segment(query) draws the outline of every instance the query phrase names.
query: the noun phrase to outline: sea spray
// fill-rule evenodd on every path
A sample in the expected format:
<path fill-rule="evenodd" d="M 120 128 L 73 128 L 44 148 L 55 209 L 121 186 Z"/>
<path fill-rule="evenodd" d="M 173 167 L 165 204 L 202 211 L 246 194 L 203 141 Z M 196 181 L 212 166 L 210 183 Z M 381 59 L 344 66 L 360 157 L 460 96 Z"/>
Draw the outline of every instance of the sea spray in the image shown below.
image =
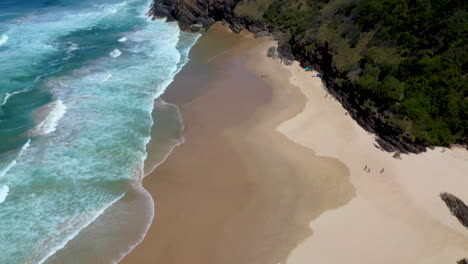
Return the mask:
<path fill-rule="evenodd" d="M 154 99 L 161 95 L 185 62 L 188 51 L 197 37 L 181 45 L 181 33 L 176 25 L 159 21 L 152 22 L 143 16 L 151 2 L 144 0 L 88 0 L 79 2 L 71 1 L 56 8 L 44 8 L 41 12 L 28 14 L 12 23 L 6 22 L 0 28 L 6 28 L 12 45 L 4 45 L 0 51 L 2 58 L 0 86 L 0 94 L 5 101 L 0 114 L 6 124 L 17 125 L 22 121 L 20 128 L 0 130 L 0 139 L 25 143 L 24 137 L 33 136 L 24 151 L 15 145 L 16 153 L 6 152 L 9 163 L 1 165 L 8 168 L 0 180 L 0 186 L 8 186 L 9 191 L 0 208 L 0 237 L 5 238 L 0 244 L 0 263 L 42 263 L 63 247 L 111 206 L 125 195 L 133 178 L 141 176 L 151 129 L 153 122 L 151 115 Z M 47 116 L 37 124 L 30 124 L 31 111 L 49 103 Z M 126 55 L 116 58 L 109 57 L 109 52 L 117 49 Z M 115 36 L 126 34 L 126 42 L 116 41 Z M 28 91 L 5 99 L 7 95 L 24 89 Z"/>

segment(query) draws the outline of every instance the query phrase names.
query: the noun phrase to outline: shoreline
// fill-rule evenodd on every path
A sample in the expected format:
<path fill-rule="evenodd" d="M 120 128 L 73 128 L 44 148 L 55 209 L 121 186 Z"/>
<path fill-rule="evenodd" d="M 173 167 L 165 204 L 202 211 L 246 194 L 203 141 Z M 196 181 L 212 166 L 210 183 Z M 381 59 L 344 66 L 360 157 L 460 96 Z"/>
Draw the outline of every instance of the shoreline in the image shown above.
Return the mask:
<path fill-rule="evenodd" d="M 323 263 L 353 262 L 360 263 L 438 263 L 448 260 L 454 262 L 468 255 L 468 234 L 438 196 L 439 192 L 449 191 L 467 202 L 468 195 L 463 194 L 463 186 L 468 186 L 468 179 L 463 179 L 463 171 L 468 171 L 468 156 L 465 150 L 449 150 L 442 156 L 437 149 L 417 155 L 403 156 L 402 160 L 393 159 L 391 154 L 377 149 L 373 137 L 363 130 L 327 92 L 319 78 L 313 78 L 295 63 L 290 67 L 266 57 L 266 50 L 277 43 L 273 40 L 253 39 L 247 33 L 232 39 L 243 38 L 240 45 L 253 45 L 252 49 L 230 48 L 208 58 L 208 64 L 218 60 L 219 71 L 196 80 L 193 86 L 206 84 L 207 88 L 191 88 L 197 91 L 172 91 L 192 83 L 196 70 L 181 71 L 165 99 L 180 106 L 186 122 L 186 142 L 174 150 L 165 163 L 151 175 L 145 177 L 143 184 L 153 196 L 156 203 L 156 217 L 148 235 L 142 243 L 124 259 L 121 263 L 214 263 L 309 263 L 314 260 Z M 235 76 L 222 64 L 237 63 L 232 72 L 237 71 L 239 65 L 255 76 L 247 83 L 259 86 L 265 83 L 272 94 L 265 94 L 265 87 L 257 102 L 236 101 L 236 93 L 249 93 L 219 88 Z M 230 170 L 231 163 L 241 166 L 241 170 L 231 168 L 245 175 L 245 179 L 223 178 L 226 182 L 202 174 L 215 172 L 218 165 Z M 232 119 L 222 117 L 231 112 L 211 114 L 236 103 L 249 109 Z M 451 174 L 447 178 L 436 177 L 443 172 L 439 157 L 446 157 Z M 226 151 L 235 159 L 215 165 L 217 157 Z M 198 178 L 182 177 L 194 171 L 177 168 L 181 165 L 196 168 Z M 223 139 L 215 142 L 225 144 L 225 148 L 208 144 L 210 136 Z M 197 153 L 212 158 L 197 165 L 197 157 L 190 156 Z M 226 30 L 217 25 L 207 33 L 225 34 Z M 342 237 L 358 237 L 361 243 L 352 243 Z M 363 166 L 371 166 L 372 172 L 364 173 Z M 207 51 L 200 51 L 202 44 L 196 43 L 200 54 Z M 215 157 L 202 153 L 214 151 Z M 261 178 L 267 172 L 269 178 Z M 283 178 L 284 174 L 295 176 Z M 284 206 L 292 208 L 281 211 Z M 384 167 L 384 173 L 377 172 Z"/>
<path fill-rule="evenodd" d="M 151 263 L 155 261 L 170 263 L 268 263 L 284 262 L 292 249 L 309 235 L 308 222 L 328 209 L 339 207 L 352 197 L 353 190 L 347 179 L 346 168 L 335 159 L 325 158 L 308 159 L 315 156 L 313 151 L 293 143 L 275 130 L 276 126 L 298 113 L 302 109 L 305 97 L 288 89 L 272 89 L 265 83 L 267 76 L 261 77 L 249 71 L 246 63 L 252 61 L 286 77 L 288 73 L 280 64 L 272 64 L 263 51 L 272 44 L 272 40 L 249 38 L 250 34 L 235 35 L 219 27 L 211 32 L 215 36 L 205 36 L 200 39 L 199 48 L 194 47 L 194 52 L 205 53 L 203 57 L 208 66 L 188 65 L 166 94 L 165 100 L 178 105 L 182 112 L 186 127 L 184 144 L 174 150 L 171 156 L 151 175 L 144 178 L 143 185 L 155 197 L 156 209 L 154 222 L 145 240 L 120 263 Z M 220 34 L 229 39 L 225 49 L 217 48 Z M 310 204 L 310 200 L 323 201 L 313 209 Z M 222 54 L 212 60 L 212 50 Z M 283 78 L 282 84 L 287 85 L 289 79 Z M 316 189 L 313 185 L 329 187 Z M 207 67 L 201 71 L 196 67 Z M 297 105 L 293 108 L 286 106 Z"/>

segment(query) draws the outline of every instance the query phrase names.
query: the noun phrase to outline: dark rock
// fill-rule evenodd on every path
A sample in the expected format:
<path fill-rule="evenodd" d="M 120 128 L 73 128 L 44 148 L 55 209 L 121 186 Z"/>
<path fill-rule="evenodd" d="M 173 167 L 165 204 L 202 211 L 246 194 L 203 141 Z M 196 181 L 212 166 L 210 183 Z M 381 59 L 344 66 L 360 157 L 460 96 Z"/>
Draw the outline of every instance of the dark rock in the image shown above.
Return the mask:
<path fill-rule="evenodd" d="M 260 32 L 255 33 L 255 37 L 263 37 L 270 36 L 270 33 L 267 31 L 258 31 Z"/>
<path fill-rule="evenodd" d="M 440 196 L 447 206 L 452 214 L 453 215 L 459 220 L 461 224 L 467 228 L 468 228 L 468 207 L 463 201 L 451 194 L 447 193 L 442 193 Z"/>
<path fill-rule="evenodd" d="M 167 18 L 167 21 L 170 22 L 175 21 L 175 19 L 172 15 L 168 6 L 164 6 L 162 3 L 158 3 L 154 2 L 148 14 L 154 18 Z"/>
<path fill-rule="evenodd" d="M 462 259 L 458 261 L 457 260 L 457 264 L 468 264 L 468 258 L 463 258 L 465 259 Z"/>
<path fill-rule="evenodd" d="M 285 34 L 280 31 L 276 31 L 278 30 L 270 32 L 272 37 L 276 40 L 279 40 L 281 36 L 282 36 Z"/>
<path fill-rule="evenodd" d="M 203 28 L 203 25 L 201 24 L 193 24 L 189 26 L 190 31 L 195 32 L 197 32 Z"/>
<path fill-rule="evenodd" d="M 375 139 L 377 140 L 376 141 L 380 147 L 382 149 L 388 152 L 394 152 L 399 150 L 395 147 L 395 146 L 384 140 L 379 137 Z"/>
<path fill-rule="evenodd" d="M 282 59 L 282 63 L 285 65 L 292 65 L 293 61 L 293 60 L 286 59 Z"/>
<path fill-rule="evenodd" d="M 276 58 L 277 56 L 276 47 L 270 47 L 267 52 L 267 56 L 269 57 Z"/>
<path fill-rule="evenodd" d="M 268 32 L 263 25 L 259 24 L 253 22 L 253 24 L 248 24 L 247 28 L 248 30 L 256 35 L 257 34 L 260 32 Z"/>
<path fill-rule="evenodd" d="M 235 4 L 233 0 L 207 0 L 203 1 L 197 0 L 155 0 L 152 5 L 148 14 L 149 15 L 157 18 L 162 17 L 167 17 L 168 19 L 174 19 L 178 20 L 180 29 L 193 32 L 198 31 L 203 28 L 207 28 L 213 24 L 214 22 L 222 19 L 226 16 L 232 16 L 232 11 Z M 202 27 L 197 26 L 202 24 Z M 229 19 L 225 18 L 227 22 Z"/>
<path fill-rule="evenodd" d="M 245 28 L 243 24 L 232 23 L 234 24 L 230 24 L 230 26 L 231 30 L 235 33 L 239 33 Z"/>

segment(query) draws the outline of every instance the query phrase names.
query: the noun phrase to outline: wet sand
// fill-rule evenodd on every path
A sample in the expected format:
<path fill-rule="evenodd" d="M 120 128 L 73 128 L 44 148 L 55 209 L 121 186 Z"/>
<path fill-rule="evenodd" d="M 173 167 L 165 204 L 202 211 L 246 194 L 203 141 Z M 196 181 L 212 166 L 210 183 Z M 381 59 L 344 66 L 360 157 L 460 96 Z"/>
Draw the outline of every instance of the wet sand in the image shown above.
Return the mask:
<path fill-rule="evenodd" d="M 250 38 L 225 32 L 218 28 L 207 33 L 193 49 L 192 60 L 174 81 L 164 98 L 167 102 L 174 103 L 180 107 L 186 128 L 184 135 L 185 143 L 176 149 L 162 165 L 144 179 L 143 185 L 153 196 L 156 205 L 154 221 L 145 239 L 122 263 L 185 263 L 189 264 L 230 263 L 271 263 L 284 262 L 291 251 L 310 234 L 309 222 L 327 210 L 339 207 L 349 201 L 355 194 L 349 181 L 347 168 L 337 160 L 332 158 L 317 157 L 312 150 L 293 143 L 275 129 L 278 125 L 301 111 L 305 103 L 305 98 L 298 89 L 289 89 L 288 70 L 278 63 L 273 64 L 266 56 L 266 49 L 274 44 L 271 40 Z M 269 87 L 274 75 L 284 76 L 281 86 Z M 266 73 L 252 72 L 252 66 L 265 69 Z M 220 38 L 230 40 L 225 43 L 217 42 Z"/>

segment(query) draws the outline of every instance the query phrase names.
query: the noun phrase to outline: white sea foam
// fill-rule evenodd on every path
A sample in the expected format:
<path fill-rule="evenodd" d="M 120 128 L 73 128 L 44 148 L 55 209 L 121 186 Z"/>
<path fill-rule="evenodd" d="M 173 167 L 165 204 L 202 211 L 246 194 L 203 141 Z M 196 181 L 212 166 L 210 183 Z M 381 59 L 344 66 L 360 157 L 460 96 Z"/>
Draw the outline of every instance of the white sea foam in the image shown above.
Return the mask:
<path fill-rule="evenodd" d="M 69 45 L 70 43 L 69 49 L 68 47 L 68 52 L 71 52 L 79 49 L 79 48 L 78 44 L 70 42 Z"/>
<path fill-rule="evenodd" d="M 53 94 L 60 99 L 50 104 L 48 116 L 34 128 L 33 132 L 47 134 L 57 130 L 53 137 L 39 137 L 26 152 L 28 142 L 21 151 L 22 158 L 12 161 L 6 182 L 11 190 L 9 198 L 0 211 L 0 236 L 10 239 L 0 245 L 0 263 L 41 263 L 62 247 L 120 197 L 112 184 L 130 177 L 128 166 L 141 165 L 151 123 L 149 119 L 153 101 L 148 97 L 158 97 L 170 83 L 184 61 L 176 47 L 179 40 L 179 31 L 176 25 L 154 21 L 147 25 L 138 42 L 128 34 L 124 56 L 112 61 L 108 56 L 117 57 L 123 53 L 116 48 L 114 55 L 108 54 L 114 47 L 107 50 L 102 57 L 86 61 L 91 67 L 83 75 L 78 69 L 58 78 L 59 87 L 70 88 L 52 90 Z M 15 49 L 4 51 L 1 67 L 7 70 L 16 68 L 7 66 L 30 65 L 43 58 L 42 54 L 53 54 L 57 50 L 56 40 L 75 35 L 69 33 L 89 28 L 107 29 L 102 24 L 119 25 L 123 21 L 111 14 L 127 14 L 123 12 L 109 11 L 109 4 L 75 12 L 59 9 L 53 13 L 44 12 L 9 28 L 10 41 L 7 49 L 14 45 Z M 38 189 L 34 184 L 46 181 L 53 180 L 50 189 Z M 21 190 L 29 196 L 22 199 L 12 199 L 16 190 Z M 137 3 L 145 13 L 148 6 L 132 0 L 130 12 Z M 82 184 L 83 188 L 68 187 L 67 182 Z M 62 147 L 71 141 L 78 148 Z M 2 96 L 0 100 L 13 102 L 10 95 L 6 99 Z M 123 256 L 141 241 L 137 241 L 135 245 L 124 251 Z M 72 38 L 78 43 L 82 43 L 80 38 Z M 45 230 L 40 235 L 34 230 Z M 63 206 L 74 210 L 63 210 Z M 137 27 L 142 23 L 135 20 Z M 124 23 L 134 23 L 132 19 Z M 86 181 L 89 177 L 96 181 Z M 12 62 L 5 66 L 4 61 Z M 145 227 L 142 237 L 147 233 Z M 83 54 L 89 52 L 83 48 Z M 156 34 L 159 38 L 150 37 Z"/>
<path fill-rule="evenodd" d="M 19 153 L 17 157 L 17 159 L 21 157 L 26 149 L 29 148 L 31 140 L 32 139 L 28 139 L 28 141 L 24 144 Z"/>
<path fill-rule="evenodd" d="M 118 57 L 123 53 L 118 49 L 114 49 L 113 51 L 109 53 L 110 56 L 114 58 Z"/>
<path fill-rule="evenodd" d="M 6 93 L 3 101 L 1 105 L 0 106 L 2 106 L 6 104 L 8 100 L 13 94 L 9 93 Z"/>
<path fill-rule="evenodd" d="M 7 185 L 3 185 L 1 186 L 0 187 L 0 204 L 2 204 L 4 202 L 8 195 L 9 191 L 9 187 Z"/>
<path fill-rule="evenodd" d="M 40 134 L 48 134 L 55 131 L 57 125 L 59 121 L 63 116 L 66 112 L 67 106 L 61 101 L 63 100 L 58 99 L 58 100 L 51 104 L 51 110 L 48 116 L 36 127 L 35 131 Z"/>
<path fill-rule="evenodd" d="M 29 89 L 25 89 L 23 90 L 10 93 L 6 93 L 4 97 L 3 101 L 0 105 L 0 110 L 2 106 L 6 104 L 11 97 L 17 94 L 18 94 L 29 91 Z"/>
<path fill-rule="evenodd" d="M 94 212 L 87 215 L 80 216 L 84 218 L 88 218 L 84 224 L 80 227 L 76 228 L 78 227 L 71 221 L 70 228 L 75 230 L 66 237 L 66 238 L 61 241 L 61 243 L 50 249 L 42 258 L 37 261 L 38 264 L 42 264 L 59 250 L 63 248 L 68 242 L 78 235 L 81 231 L 82 230 L 88 226 L 104 213 L 106 209 L 110 207 L 124 196 L 124 194 L 122 194 L 108 204 L 100 208 L 99 208 Z"/>
<path fill-rule="evenodd" d="M 123 37 L 118 40 L 120 42 L 124 42 L 128 40 L 126 37 Z"/>
<path fill-rule="evenodd" d="M 7 166 L 0 171 L 0 179 L 4 176 L 5 176 L 8 171 L 17 164 L 17 161 L 28 147 L 30 146 L 31 139 L 27 139 L 29 140 L 23 145 L 16 158 L 10 162 Z"/>
<path fill-rule="evenodd" d="M 9 38 L 8 35 L 2 34 L 0 37 L 0 46 L 1 46 L 7 42 Z"/>
<path fill-rule="evenodd" d="M 100 83 L 102 84 L 103 83 L 107 81 L 112 77 L 112 73 L 108 73 L 108 74 L 104 79 L 99 82 Z"/>
<path fill-rule="evenodd" d="M 4 168 L 4 169 L 0 171 L 0 179 L 14 166 L 15 166 L 17 162 L 16 159 L 12 161 Z"/>

